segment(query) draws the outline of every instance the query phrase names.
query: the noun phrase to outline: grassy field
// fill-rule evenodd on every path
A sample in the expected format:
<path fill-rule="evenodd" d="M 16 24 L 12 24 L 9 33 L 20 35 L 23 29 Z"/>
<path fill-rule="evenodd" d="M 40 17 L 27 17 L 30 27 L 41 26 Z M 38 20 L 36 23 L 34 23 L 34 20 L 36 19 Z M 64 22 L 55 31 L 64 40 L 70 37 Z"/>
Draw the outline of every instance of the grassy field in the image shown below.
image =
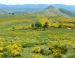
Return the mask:
<path fill-rule="evenodd" d="M 6 53 L 2 50 L 2 48 L 6 48 L 7 50 L 11 50 L 11 51 L 8 52 L 7 54 L 8 54 L 6 58 L 53 58 L 53 57 L 52 55 L 54 54 L 45 55 L 44 55 L 38 52 L 39 53 L 37 53 L 32 51 L 36 49 L 37 51 L 39 50 L 36 48 L 41 47 L 38 49 L 43 49 L 46 50 L 45 54 L 49 52 L 48 48 L 49 50 L 49 46 L 50 47 L 54 45 L 63 46 L 63 45 L 67 46 L 68 50 L 69 51 L 65 54 L 66 58 L 75 58 L 75 54 L 74 56 L 75 52 L 75 29 L 73 28 L 74 29 L 60 28 L 50 28 L 46 30 L 42 30 L 26 29 L 22 29 L 24 28 L 31 27 L 31 24 L 37 21 L 38 19 L 38 17 L 34 15 L 24 14 L 17 14 L 13 15 L 7 14 L 9 15 L 0 15 L 0 57 L 1 57 L 3 58 L 2 53 Z M 12 53 L 12 45 L 13 47 L 17 46 L 17 48 L 19 48 L 21 52 L 22 53 L 17 52 L 17 51 L 13 53 L 14 55 L 19 54 L 21 54 L 21 56 L 14 56 L 16 57 L 11 56 Z M 14 49 L 13 49 L 14 52 L 16 50 Z M 14 30 L 12 29 L 17 28 Z M 63 58 L 65 58 L 64 56 Z"/>

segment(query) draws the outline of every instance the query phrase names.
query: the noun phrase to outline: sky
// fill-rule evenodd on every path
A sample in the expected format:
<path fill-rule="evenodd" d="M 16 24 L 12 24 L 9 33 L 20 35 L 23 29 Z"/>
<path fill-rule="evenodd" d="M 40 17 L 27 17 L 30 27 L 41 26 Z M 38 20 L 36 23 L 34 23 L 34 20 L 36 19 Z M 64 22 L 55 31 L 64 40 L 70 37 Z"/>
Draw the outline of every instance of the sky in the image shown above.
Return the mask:
<path fill-rule="evenodd" d="M 15 5 L 18 4 L 60 4 L 71 5 L 75 5 L 75 0 L 0 0 L 0 4 Z"/>

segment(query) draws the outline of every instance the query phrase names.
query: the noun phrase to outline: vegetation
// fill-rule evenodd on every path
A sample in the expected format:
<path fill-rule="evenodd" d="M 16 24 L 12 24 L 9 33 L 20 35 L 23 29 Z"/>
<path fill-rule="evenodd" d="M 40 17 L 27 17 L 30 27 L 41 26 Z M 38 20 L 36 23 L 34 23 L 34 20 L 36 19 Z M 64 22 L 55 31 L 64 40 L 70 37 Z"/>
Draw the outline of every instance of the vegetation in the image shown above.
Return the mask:
<path fill-rule="evenodd" d="M 53 17 L 42 16 L 30 14 L 16 14 L 14 15 L 8 14 L 6 15 L 0 15 L 0 58 L 5 58 L 3 57 L 8 58 L 66 58 L 64 57 L 69 58 L 74 58 L 75 56 L 75 35 L 74 37 L 75 33 L 75 26 L 74 22 L 75 22 L 73 18 L 57 17 L 59 16 Z M 68 23 L 71 21 L 73 23 Z M 66 18 L 66 22 L 65 20 Z"/>

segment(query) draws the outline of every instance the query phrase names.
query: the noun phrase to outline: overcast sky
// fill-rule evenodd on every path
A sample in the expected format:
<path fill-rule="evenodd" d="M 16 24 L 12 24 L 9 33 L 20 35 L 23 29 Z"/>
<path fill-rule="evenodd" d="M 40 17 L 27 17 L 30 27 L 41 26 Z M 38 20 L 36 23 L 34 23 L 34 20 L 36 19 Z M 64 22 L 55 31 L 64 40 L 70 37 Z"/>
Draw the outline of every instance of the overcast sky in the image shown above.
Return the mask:
<path fill-rule="evenodd" d="M 71 5 L 75 5 L 75 0 L 0 0 L 0 4 L 5 4 L 9 5 L 12 4 L 10 5 L 21 4 L 62 4 Z"/>

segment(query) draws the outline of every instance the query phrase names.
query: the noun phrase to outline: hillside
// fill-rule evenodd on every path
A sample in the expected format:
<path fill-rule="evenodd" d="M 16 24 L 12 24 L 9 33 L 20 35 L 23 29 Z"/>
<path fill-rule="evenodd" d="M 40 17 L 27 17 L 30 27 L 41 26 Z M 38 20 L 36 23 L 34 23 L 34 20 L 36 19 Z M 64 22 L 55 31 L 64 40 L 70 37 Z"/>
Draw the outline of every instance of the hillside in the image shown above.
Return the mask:
<path fill-rule="evenodd" d="M 45 4 L 40 4 L 34 5 L 36 4 L 30 4 L 18 5 L 6 5 L 0 4 L 0 13 L 30 13 L 38 11 L 43 9 L 47 7 L 49 6 Z"/>
<path fill-rule="evenodd" d="M 21 14 L 31 13 L 34 14 L 32 13 L 40 15 L 53 16 L 58 16 L 71 17 L 75 18 L 75 6 L 74 5 L 70 5 L 56 4 L 50 4 L 52 5 L 46 4 L 31 4 L 17 5 L 8 5 L 0 4 L 0 14 L 5 14 L 14 13 L 18 14 L 16 13 Z"/>
<path fill-rule="evenodd" d="M 1 6 L 0 9 L 0 28 L 2 29 L 6 29 L 4 28 L 9 29 L 7 28 L 11 29 L 13 25 L 14 26 L 17 26 L 17 28 L 20 28 L 18 26 L 20 26 L 21 28 L 21 24 L 23 26 L 29 26 L 33 23 L 38 22 L 36 21 L 43 19 L 40 17 L 44 16 L 42 17 L 56 22 L 61 21 L 65 22 L 63 21 L 71 22 L 75 22 L 75 15 L 74 17 L 75 13 L 74 15 L 70 10 L 63 8 L 59 8 L 53 5 L 48 5 L 42 4 L 44 5 L 28 5 L 30 6 L 26 5 L 0 5 Z M 16 14 L 14 15 L 8 13 L 11 12 L 11 13 L 13 12 Z M 1 12 L 3 13 L 5 14 L 1 14 Z M 25 10 L 28 9 L 27 11 Z M 8 10 L 9 8 L 9 12 Z M 6 9 L 3 9 L 4 8 Z M 4 10 L 1 10 L 2 9 Z"/>
<path fill-rule="evenodd" d="M 26 5 L 1 5 L 0 8 L 0 58 L 75 58 L 75 19 L 73 14 L 69 9 L 61 8 L 56 7 L 51 5 L 28 5 L 30 6 Z M 13 13 L 15 14 L 12 14 Z"/>
<path fill-rule="evenodd" d="M 52 6 L 49 6 L 45 9 L 36 13 L 37 15 L 41 15 L 50 16 L 57 16 L 70 17 L 75 18 L 75 13 L 69 10 L 70 9 L 61 8 L 63 7 L 59 8 L 56 6 L 50 5 Z"/>

